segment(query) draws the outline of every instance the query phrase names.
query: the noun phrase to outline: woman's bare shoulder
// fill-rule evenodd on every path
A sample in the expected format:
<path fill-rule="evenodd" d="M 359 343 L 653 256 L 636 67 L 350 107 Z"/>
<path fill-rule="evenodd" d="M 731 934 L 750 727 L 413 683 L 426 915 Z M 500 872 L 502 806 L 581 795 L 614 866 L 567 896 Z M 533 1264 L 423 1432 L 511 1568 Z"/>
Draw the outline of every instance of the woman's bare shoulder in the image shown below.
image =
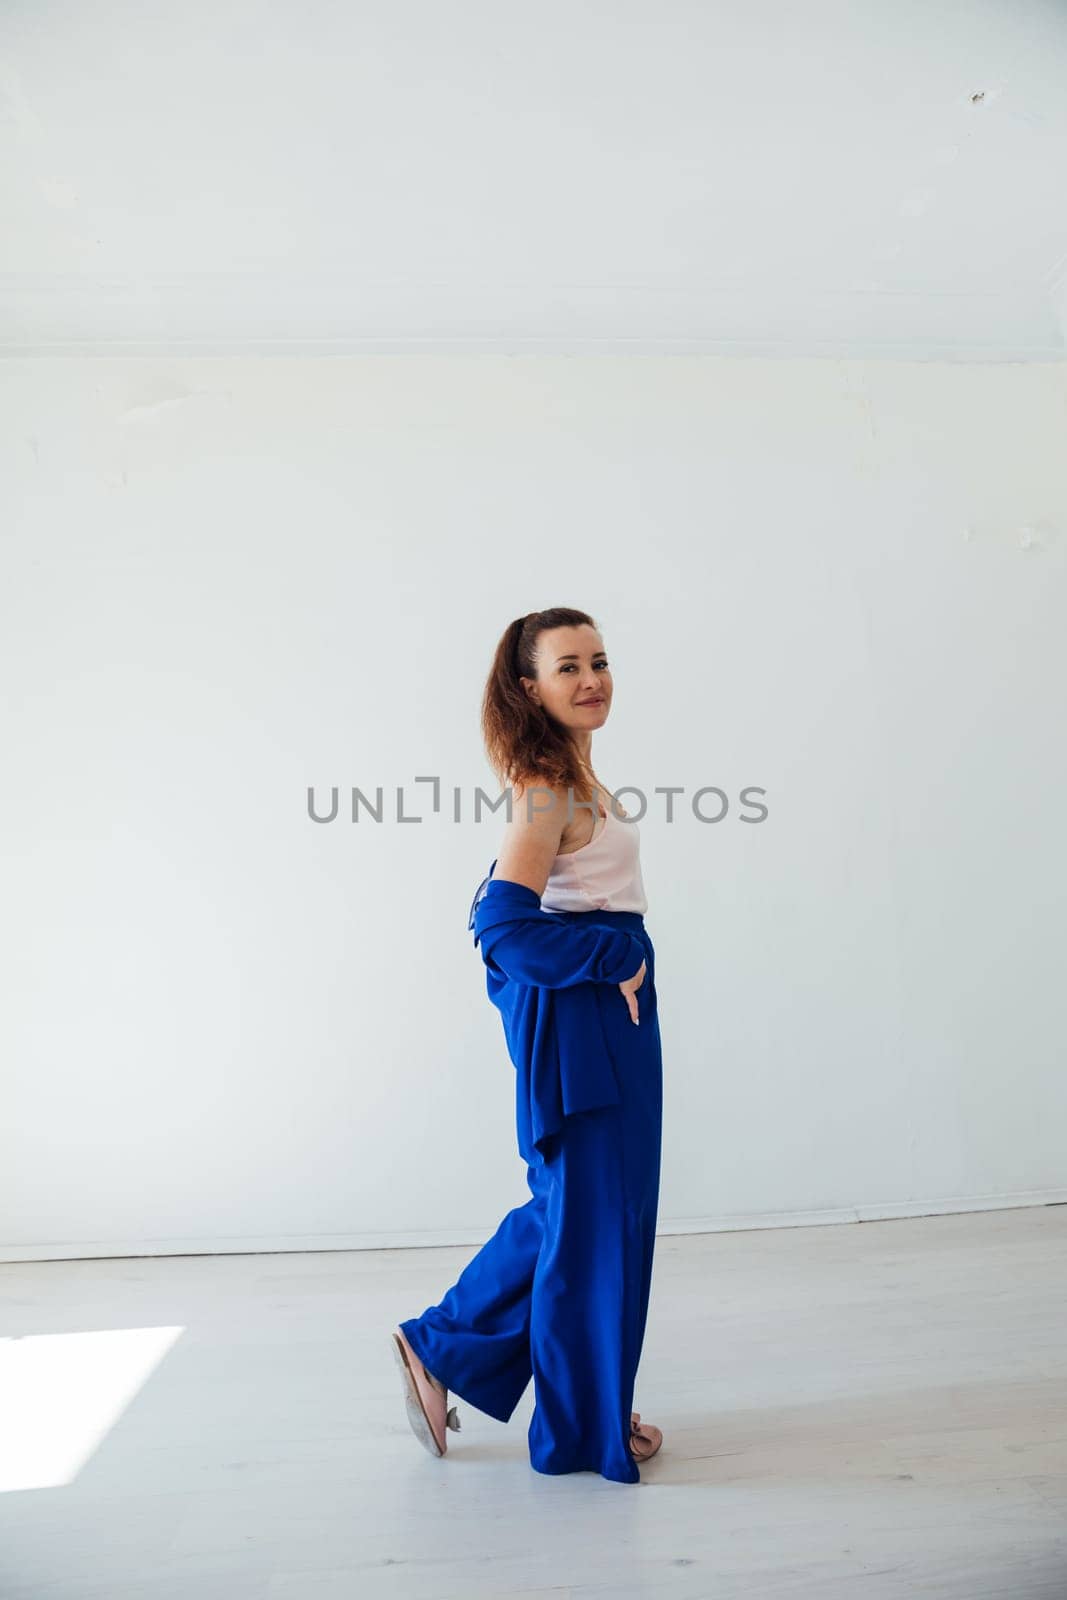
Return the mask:
<path fill-rule="evenodd" d="M 527 885 L 539 895 L 544 891 L 567 820 L 567 785 L 556 786 L 537 781 L 511 785 L 511 802 L 495 875 Z"/>
<path fill-rule="evenodd" d="M 511 801 L 509 822 L 517 821 L 523 826 L 548 831 L 545 819 L 551 819 L 553 827 L 558 822 L 560 832 L 567 823 L 568 785 L 554 784 L 538 779 L 524 782 L 517 781 L 511 785 Z"/>

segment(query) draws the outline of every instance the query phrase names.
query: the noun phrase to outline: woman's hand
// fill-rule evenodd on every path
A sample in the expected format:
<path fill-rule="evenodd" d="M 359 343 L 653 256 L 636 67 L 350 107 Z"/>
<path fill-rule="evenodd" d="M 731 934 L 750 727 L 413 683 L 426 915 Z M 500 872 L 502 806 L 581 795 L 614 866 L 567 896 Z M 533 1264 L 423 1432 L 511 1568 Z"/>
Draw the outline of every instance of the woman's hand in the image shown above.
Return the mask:
<path fill-rule="evenodd" d="M 636 991 L 644 980 L 646 972 L 646 963 L 643 959 L 640 969 L 630 979 L 620 982 L 618 986 L 622 992 L 629 1008 L 631 1019 L 638 1026 L 639 1020 L 638 1004 L 636 998 Z"/>

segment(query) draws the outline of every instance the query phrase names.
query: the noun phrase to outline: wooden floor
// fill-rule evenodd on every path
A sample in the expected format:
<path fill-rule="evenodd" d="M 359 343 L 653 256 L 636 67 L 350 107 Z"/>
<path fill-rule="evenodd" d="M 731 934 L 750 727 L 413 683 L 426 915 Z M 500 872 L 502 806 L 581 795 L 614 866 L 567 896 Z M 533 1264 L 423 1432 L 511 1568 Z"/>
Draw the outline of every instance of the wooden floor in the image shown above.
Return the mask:
<path fill-rule="evenodd" d="M 0 1595 L 5 1600 L 252 1600 L 444 1600 L 507 1599 L 836 1600 L 1067 1600 L 1067 1206 L 845 1225 L 660 1238 L 635 1407 L 664 1430 L 664 1448 L 632 1487 L 587 1473 L 551 1478 L 531 1470 L 525 1445 L 533 1385 L 507 1426 L 459 1402 L 462 1427 L 442 1461 L 425 1454 L 409 1430 L 388 1340 L 392 1326 L 438 1299 L 474 1251 L 463 1249 L 59 1262 L 0 1266 L 4 1361 L 16 1375 L 15 1403 L 0 1418 L 6 1492 L 0 1495 Z M 164 1342 L 86 1447 L 72 1402 L 50 1415 L 33 1385 L 48 1381 L 49 1362 L 74 1362 L 90 1419 L 134 1353 Z"/>

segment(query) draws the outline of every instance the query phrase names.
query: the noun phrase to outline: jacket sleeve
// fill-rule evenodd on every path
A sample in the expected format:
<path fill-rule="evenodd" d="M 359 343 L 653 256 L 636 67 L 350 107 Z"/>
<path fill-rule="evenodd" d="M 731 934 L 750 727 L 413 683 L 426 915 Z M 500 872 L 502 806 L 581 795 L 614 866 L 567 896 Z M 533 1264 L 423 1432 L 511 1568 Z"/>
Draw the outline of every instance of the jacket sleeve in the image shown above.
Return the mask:
<path fill-rule="evenodd" d="M 646 957 L 642 942 L 624 930 L 580 926 L 573 921 L 562 921 L 541 909 L 539 895 L 524 885 L 491 877 L 480 886 L 471 909 L 469 924 L 486 965 L 518 983 L 547 988 L 566 988 L 587 982 L 618 983 L 636 975 Z"/>

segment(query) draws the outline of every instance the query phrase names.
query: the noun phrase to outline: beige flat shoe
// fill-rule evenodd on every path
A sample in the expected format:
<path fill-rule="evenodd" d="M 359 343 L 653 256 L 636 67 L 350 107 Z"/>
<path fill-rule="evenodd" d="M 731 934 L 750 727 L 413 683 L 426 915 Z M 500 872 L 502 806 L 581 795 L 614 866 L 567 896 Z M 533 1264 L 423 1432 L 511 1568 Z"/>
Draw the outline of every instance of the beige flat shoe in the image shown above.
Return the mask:
<path fill-rule="evenodd" d="M 456 1407 L 447 1405 L 447 1389 L 429 1374 L 399 1327 L 391 1336 L 394 1356 L 401 1374 L 407 1415 L 413 1431 L 421 1444 L 434 1456 L 442 1457 L 447 1451 L 446 1429 L 460 1431 L 460 1423 Z"/>
<path fill-rule="evenodd" d="M 650 1424 L 641 1424 L 639 1412 L 631 1412 L 631 1420 L 630 1449 L 635 1458 L 640 1461 L 645 1461 L 655 1454 L 662 1444 L 663 1436 L 659 1428 Z"/>

